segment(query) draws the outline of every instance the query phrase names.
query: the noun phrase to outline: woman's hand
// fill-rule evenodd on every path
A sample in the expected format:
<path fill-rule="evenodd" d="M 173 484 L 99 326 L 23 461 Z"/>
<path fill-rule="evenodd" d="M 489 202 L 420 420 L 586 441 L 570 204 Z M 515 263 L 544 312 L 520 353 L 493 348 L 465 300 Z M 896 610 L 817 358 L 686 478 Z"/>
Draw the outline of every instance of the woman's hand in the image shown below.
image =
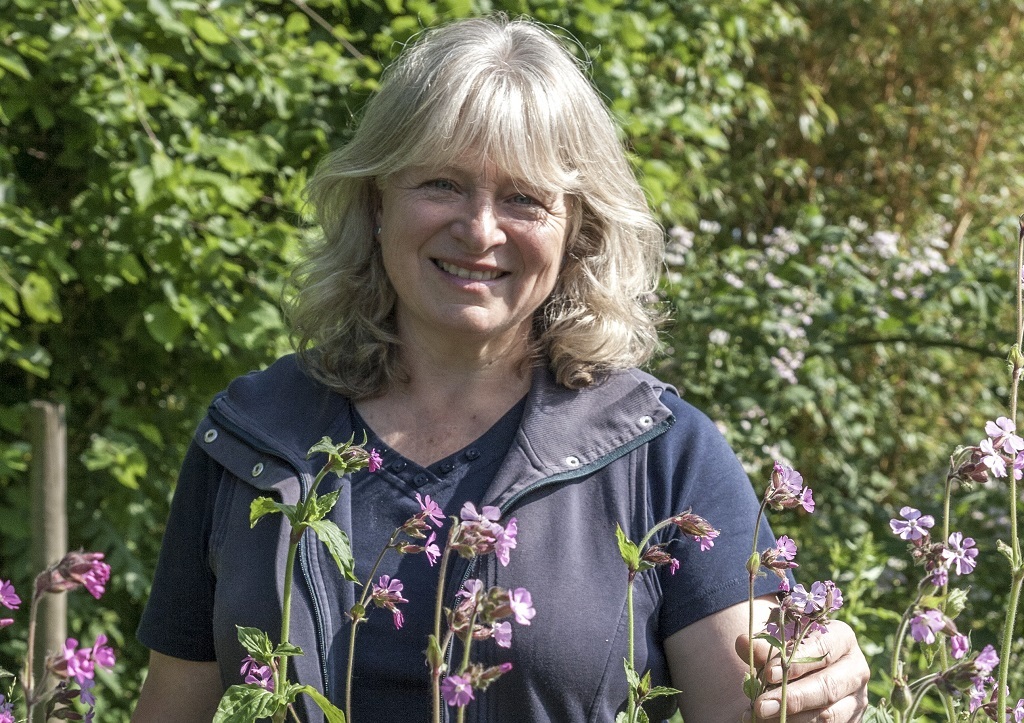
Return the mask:
<path fill-rule="evenodd" d="M 869 677 L 869 667 L 851 628 L 843 622 L 833 620 L 828 627 L 828 634 L 810 634 L 800 648 L 806 658 L 824 657 L 820 662 L 792 665 L 787 691 L 787 721 L 795 723 L 859 721 L 867 705 L 867 684 Z M 777 688 L 758 696 L 754 708 L 758 721 L 779 720 L 781 691 Z M 763 666 L 771 649 L 767 642 L 755 639 L 754 649 L 756 665 Z M 747 635 L 743 634 L 736 639 L 736 652 L 746 661 L 749 650 Z M 776 666 L 768 671 L 768 682 L 775 685 L 781 682 L 781 667 Z"/>
<path fill-rule="evenodd" d="M 742 682 L 747 669 L 747 645 L 748 607 L 745 601 L 700 620 L 670 636 L 664 644 L 673 686 L 681 690 L 679 704 L 685 720 L 703 723 L 734 723 L 750 715 L 750 703 L 742 693 Z M 787 721 L 794 723 L 844 723 L 858 721 L 866 708 L 869 671 L 866 661 L 849 626 L 838 621 L 829 625 L 829 634 L 810 636 L 806 644 L 808 657 L 826 655 L 819 663 L 796 665 L 791 670 L 787 693 Z M 756 720 L 778 720 L 780 692 L 777 688 L 760 696 L 755 703 Z M 755 629 L 762 629 L 776 603 L 774 595 L 755 600 Z M 762 667 L 771 648 L 766 642 L 755 640 L 755 662 Z M 769 680 L 775 684 L 780 676 L 773 677 L 769 671 Z"/>

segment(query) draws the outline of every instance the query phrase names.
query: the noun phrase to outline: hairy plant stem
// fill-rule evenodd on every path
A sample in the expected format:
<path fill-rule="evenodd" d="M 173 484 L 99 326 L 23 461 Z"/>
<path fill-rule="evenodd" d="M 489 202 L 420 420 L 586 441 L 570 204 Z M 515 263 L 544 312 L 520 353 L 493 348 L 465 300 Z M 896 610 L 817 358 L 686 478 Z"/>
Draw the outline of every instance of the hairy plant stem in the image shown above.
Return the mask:
<path fill-rule="evenodd" d="M 27 721 L 32 722 L 34 708 L 37 702 L 34 687 L 34 664 L 35 636 L 37 624 L 38 606 L 42 597 L 37 585 L 31 600 L 26 658 L 22 682 L 23 693 L 25 698 L 27 713 Z"/>
<path fill-rule="evenodd" d="M 952 479 L 948 474 L 945 483 L 943 505 L 943 529 L 942 538 L 943 542 L 948 541 L 950 533 L 950 509 L 952 486 Z M 944 691 L 941 696 L 946 713 L 948 723 L 955 723 L 956 713 L 951 697 Z M 941 644 L 939 648 L 940 664 L 942 670 L 947 670 L 949 666 L 949 655 L 945 644 Z M 945 615 L 948 591 L 948 574 L 946 581 L 941 588 L 941 596 L 940 611 Z M 911 716 L 908 720 L 912 720 Z"/>
<path fill-rule="evenodd" d="M 635 670 L 635 656 L 634 652 L 635 644 L 634 621 L 633 589 L 636 572 L 630 571 L 627 588 L 628 640 L 628 662 L 631 670 Z M 673 523 L 674 517 L 671 517 L 658 523 L 651 528 L 642 539 L 637 548 L 641 555 L 655 534 Z M 635 722 L 637 707 L 634 687 L 630 685 L 628 690 L 627 713 L 627 720 L 631 723 Z"/>
<path fill-rule="evenodd" d="M 1022 583 L 1024 583 L 1024 562 L 1022 558 L 1017 523 L 1017 488 L 1015 475 L 1012 470 L 1009 476 L 1010 544 L 1012 579 L 1006 617 L 1004 624 L 1000 654 L 1000 662 L 997 686 L 997 716 L 1004 717 L 1007 705 L 1007 685 L 1013 636 Z M 1012 376 L 1010 410 L 1010 419 L 1016 422 L 1017 416 L 1019 382 L 1024 368 L 1021 364 L 1021 349 L 1024 344 L 1024 281 L 1021 277 L 1024 266 L 1024 214 L 1018 220 L 1018 251 L 1015 271 L 1016 285 L 1017 336 L 1012 358 Z"/>
<path fill-rule="evenodd" d="M 756 570 L 749 570 L 748 595 L 748 672 L 751 678 L 756 678 L 757 674 L 755 663 L 754 644 L 754 627 L 755 623 L 754 590 L 756 575 Z M 757 544 L 760 525 L 766 509 L 767 501 L 762 499 L 755 522 L 752 546 L 751 561 L 758 555 Z M 753 698 L 750 702 L 752 711 L 754 703 Z"/>
<path fill-rule="evenodd" d="M 634 637 L 634 620 L 633 597 L 633 589 L 635 577 L 635 573 L 630 572 L 627 588 L 628 637 L 628 662 L 631 670 L 635 670 L 634 649 L 635 644 Z M 634 723 L 636 716 L 636 697 L 633 684 L 628 686 L 627 720 L 631 723 Z"/>
<path fill-rule="evenodd" d="M 450 640 L 450 634 L 446 639 L 445 645 L 441 646 L 440 632 L 444 598 L 445 580 L 452 544 L 461 528 L 456 521 L 449 530 L 448 541 L 444 549 L 440 562 L 439 578 L 435 604 L 434 629 L 433 637 L 442 653 L 447 649 L 447 641 Z M 440 687 L 440 680 L 443 664 L 432 667 L 431 673 L 432 693 L 432 723 L 440 723 L 441 702 Z"/>
<path fill-rule="evenodd" d="M 293 530 L 290 535 L 284 582 L 280 644 L 283 645 L 289 642 L 291 601 L 296 553 L 304 528 L 300 528 L 297 532 Z M 287 685 L 287 672 L 288 656 L 279 656 L 277 660 L 275 687 L 275 691 L 284 691 Z M 275 723 L 283 722 L 286 716 L 286 709 L 281 709 L 274 717 Z"/>
<path fill-rule="evenodd" d="M 366 620 L 365 603 L 372 589 L 372 581 L 381 562 L 387 551 L 393 547 L 402 529 L 398 527 L 392 534 L 388 542 L 380 552 L 371 569 L 357 605 L 362 611 L 361 617 L 353 617 L 353 622 L 350 634 L 345 689 L 345 705 L 346 723 L 352 723 L 351 705 L 352 681 L 354 666 L 355 643 L 358 625 Z"/>

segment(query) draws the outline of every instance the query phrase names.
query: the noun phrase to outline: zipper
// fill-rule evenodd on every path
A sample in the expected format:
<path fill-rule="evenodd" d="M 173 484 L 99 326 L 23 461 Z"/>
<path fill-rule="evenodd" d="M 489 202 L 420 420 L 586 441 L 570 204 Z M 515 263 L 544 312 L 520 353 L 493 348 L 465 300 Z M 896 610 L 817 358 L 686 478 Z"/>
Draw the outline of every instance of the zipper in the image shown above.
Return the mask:
<path fill-rule="evenodd" d="M 519 491 L 499 506 L 503 518 L 521 499 L 537 491 L 556 484 L 588 475 L 656 438 L 673 426 L 675 419 L 670 416 L 646 432 L 602 457 L 584 466 L 539 480 Z M 456 594 L 470 578 L 475 570 L 478 558 L 474 557 L 469 563 L 459 585 L 456 589 Z M 445 655 L 446 665 L 450 670 L 454 644 L 454 637 L 447 647 Z M 449 719 L 449 705 L 443 705 L 443 720 L 447 723 Z"/>
<path fill-rule="evenodd" d="M 326 636 L 323 625 L 323 612 L 318 601 L 310 569 L 311 563 L 308 558 L 308 546 L 306 542 L 307 534 L 300 538 L 297 554 L 300 569 L 308 592 L 312 607 L 322 683 L 325 696 L 331 701 L 331 689 L 328 672 L 326 642 Z M 210 417 L 256 450 L 286 462 L 296 474 L 300 488 L 300 499 L 305 500 L 309 488 L 308 473 L 301 472 L 302 464 L 286 452 L 271 447 L 252 435 L 243 427 L 232 419 L 230 412 L 212 404 L 208 412 Z"/>

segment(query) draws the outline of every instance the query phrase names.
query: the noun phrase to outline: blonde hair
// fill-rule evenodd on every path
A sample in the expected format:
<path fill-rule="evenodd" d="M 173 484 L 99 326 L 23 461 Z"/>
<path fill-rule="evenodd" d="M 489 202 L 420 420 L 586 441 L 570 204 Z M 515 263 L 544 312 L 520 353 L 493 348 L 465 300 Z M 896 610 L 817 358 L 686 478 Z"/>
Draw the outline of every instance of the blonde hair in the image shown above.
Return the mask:
<path fill-rule="evenodd" d="M 471 149 L 510 174 L 540 188 L 567 194 L 571 211 L 565 257 L 553 293 L 535 314 L 529 356 L 547 359 L 559 383 L 573 389 L 588 386 L 608 370 L 638 366 L 649 358 L 657 343 L 656 315 L 647 302 L 656 285 L 664 237 L 630 168 L 611 116 L 574 58 L 551 31 L 533 21 L 498 16 L 460 21 L 427 31 L 384 72 L 379 92 L 369 100 L 351 142 L 323 159 L 306 189 L 323 232 L 298 270 L 299 290 L 289 309 L 298 352 L 311 375 L 352 399 L 375 396 L 405 378 L 394 316 L 396 294 L 384 270 L 373 227 L 381 183 L 396 172 L 414 166 L 440 167 L 454 161 Z"/>

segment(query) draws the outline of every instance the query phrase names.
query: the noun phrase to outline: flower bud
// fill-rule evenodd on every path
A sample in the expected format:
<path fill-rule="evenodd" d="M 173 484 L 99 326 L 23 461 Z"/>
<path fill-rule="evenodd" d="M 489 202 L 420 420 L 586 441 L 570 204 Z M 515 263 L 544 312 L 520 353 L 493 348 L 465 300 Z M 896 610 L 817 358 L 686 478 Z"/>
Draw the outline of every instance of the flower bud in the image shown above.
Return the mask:
<path fill-rule="evenodd" d="M 891 702 L 892 706 L 897 710 L 901 712 L 907 712 L 912 702 L 912 694 L 905 680 L 901 679 L 894 680 Z"/>

